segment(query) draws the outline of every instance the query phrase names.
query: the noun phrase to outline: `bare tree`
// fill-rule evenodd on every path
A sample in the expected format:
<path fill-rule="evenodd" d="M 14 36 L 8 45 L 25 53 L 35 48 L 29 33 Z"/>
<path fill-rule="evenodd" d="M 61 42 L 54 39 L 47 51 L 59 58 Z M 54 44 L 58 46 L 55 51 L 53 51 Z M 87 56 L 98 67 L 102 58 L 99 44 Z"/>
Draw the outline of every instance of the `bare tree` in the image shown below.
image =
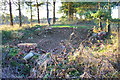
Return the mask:
<path fill-rule="evenodd" d="M 56 0 L 53 0 L 53 23 L 54 25 L 56 21 L 55 20 L 55 6 Z"/>
<path fill-rule="evenodd" d="M 9 0 L 9 6 L 10 18 L 10 25 L 14 26 L 13 25 L 13 20 L 12 11 L 12 7 L 11 0 Z"/>
<path fill-rule="evenodd" d="M 37 11 L 38 19 L 38 23 L 40 23 L 39 14 L 39 9 L 38 0 L 36 0 L 37 7 Z"/>
<path fill-rule="evenodd" d="M 36 0 L 36 4 L 32 5 L 35 6 L 37 9 L 37 11 L 38 23 L 40 23 L 40 18 L 39 11 L 39 7 L 42 5 L 44 5 L 44 2 L 38 3 L 38 0 Z"/>
<path fill-rule="evenodd" d="M 47 0 L 46 4 L 47 12 L 47 17 L 48 25 L 50 25 L 49 13 L 49 6 L 48 8 L 49 4 L 48 0 Z"/>
<path fill-rule="evenodd" d="M 107 19 L 107 24 L 108 32 L 110 35 L 111 32 L 110 21 L 111 20 Z M 111 9 L 110 4 L 110 0 L 108 0 L 108 5 L 109 15 L 111 15 Z"/>
<path fill-rule="evenodd" d="M 19 9 L 18 7 L 19 13 L 19 26 L 22 26 L 21 14 L 21 9 L 20 0 L 18 2 Z"/>

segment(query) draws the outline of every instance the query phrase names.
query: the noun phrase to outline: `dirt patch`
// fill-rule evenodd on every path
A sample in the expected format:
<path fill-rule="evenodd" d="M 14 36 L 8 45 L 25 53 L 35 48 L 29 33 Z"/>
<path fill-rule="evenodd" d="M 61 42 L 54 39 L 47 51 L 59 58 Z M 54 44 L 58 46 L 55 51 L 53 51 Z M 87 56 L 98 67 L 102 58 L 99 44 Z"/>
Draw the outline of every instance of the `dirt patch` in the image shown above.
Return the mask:
<path fill-rule="evenodd" d="M 17 45 L 17 44 L 22 42 L 23 43 L 29 43 L 27 42 L 32 43 L 36 43 L 38 44 L 38 48 L 42 49 L 46 51 L 48 51 L 55 48 L 55 47 L 59 46 L 61 41 L 66 41 L 70 42 L 73 46 L 75 48 L 77 48 L 78 47 L 80 42 L 85 39 L 88 33 L 88 29 L 72 28 L 65 27 L 63 28 L 54 28 L 46 29 L 42 31 L 36 32 L 35 29 L 31 31 L 34 31 L 29 35 L 23 38 L 24 39 L 17 40 L 13 40 L 15 41 L 8 44 L 16 45 Z"/>

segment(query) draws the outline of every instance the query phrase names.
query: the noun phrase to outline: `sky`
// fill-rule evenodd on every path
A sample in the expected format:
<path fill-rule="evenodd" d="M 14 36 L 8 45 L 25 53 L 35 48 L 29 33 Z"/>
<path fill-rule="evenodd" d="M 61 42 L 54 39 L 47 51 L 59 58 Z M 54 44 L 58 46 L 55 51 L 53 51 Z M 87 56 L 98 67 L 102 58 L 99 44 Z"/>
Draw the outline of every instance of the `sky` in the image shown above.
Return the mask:
<path fill-rule="evenodd" d="M 111 13 L 112 18 L 118 18 L 118 7 L 114 7 L 116 8 L 112 9 L 112 15 Z"/>
<path fill-rule="evenodd" d="M 39 8 L 40 14 L 40 18 L 46 18 L 47 13 L 46 10 L 46 6 L 44 5 L 40 7 Z M 60 13 L 58 13 L 59 8 L 60 10 L 61 2 L 58 0 L 57 0 L 56 5 L 56 17 L 59 18 L 63 15 Z M 26 8 L 30 9 L 27 7 L 27 5 L 24 6 L 24 8 L 23 6 L 21 11 L 22 13 L 23 14 L 29 18 L 30 18 L 30 12 L 28 12 Z M 112 15 L 111 13 L 112 17 L 113 18 L 118 18 L 118 7 L 114 7 L 116 8 L 112 9 Z M 15 16 L 13 17 L 18 16 L 19 12 L 18 14 L 18 10 L 16 10 L 18 7 L 14 5 L 12 5 L 12 11 L 14 15 Z M 52 4 L 50 4 L 49 9 L 49 17 L 52 18 L 53 16 L 53 9 L 52 11 L 53 7 L 52 9 Z M 33 8 L 33 14 L 34 14 L 33 18 L 36 19 L 37 19 L 37 12 L 36 10 L 35 12 L 36 8 Z M 7 13 L 9 13 L 9 10 L 7 10 Z M 3 13 L 1 11 L 0 9 L 0 13 Z M 9 9 L 9 6 L 6 7 Z M 45 1 L 46 0 L 44 0 L 44 1 Z M 51 0 L 51 1 L 52 1 L 53 0 Z"/>

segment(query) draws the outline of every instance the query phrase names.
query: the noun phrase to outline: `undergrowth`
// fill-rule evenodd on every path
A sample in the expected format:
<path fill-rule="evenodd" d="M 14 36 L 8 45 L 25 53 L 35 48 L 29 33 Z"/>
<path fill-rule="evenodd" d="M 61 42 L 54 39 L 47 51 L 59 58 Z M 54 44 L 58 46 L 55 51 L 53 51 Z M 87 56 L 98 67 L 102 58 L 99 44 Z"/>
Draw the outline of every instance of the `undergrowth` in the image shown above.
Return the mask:
<path fill-rule="evenodd" d="M 91 44 L 91 47 L 87 46 L 84 45 L 85 42 L 83 42 L 80 44 L 78 49 L 75 49 L 66 54 L 66 52 L 62 52 L 61 54 L 57 55 L 52 55 L 52 53 L 50 53 L 49 58 L 43 58 L 47 59 L 43 61 L 45 62 L 40 65 L 39 66 L 39 62 L 37 62 L 38 64 L 34 66 L 34 67 L 31 71 L 31 76 L 29 77 L 42 78 L 119 78 L 120 73 L 119 70 L 118 61 L 117 63 L 118 58 L 116 56 L 118 55 L 117 48 L 117 40 L 116 36 L 115 36 L 111 38 L 106 40 L 101 43 Z M 69 41 L 64 41 L 64 44 L 68 44 Z M 35 74 L 36 70 L 39 74 Z M 41 60 L 41 58 L 40 56 L 38 60 Z M 97 44 L 100 44 L 98 47 Z M 87 40 L 86 42 L 88 42 Z"/>
<path fill-rule="evenodd" d="M 18 55 L 19 49 L 15 47 L 6 46 L 3 51 L 7 52 L 9 53 L 8 61 L 4 63 L 4 65 L 8 64 L 14 67 L 17 67 L 18 73 L 19 71 L 21 75 L 32 78 L 119 78 L 120 74 L 119 67 L 118 58 L 116 57 L 118 54 L 117 50 L 118 44 L 116 35 L 115 34 L 114 36 L 115 32 L 111 32 L 113 33 L 109 36 L 111 37 L 102 41 L 97 40 L 95 44 L 91 43 L 91 41 L 87 40 L 84 41 L 80 43 L 78 48 L 76 49 L 69 43 L 73 42 L 69 40 L 63 41 L 65 45 L 67 45 L 68 45 L 73 48 L 68 51 L 67 51 L 68 49 L 67 46 L 65 51 L 57 55 L 53 55 L 52 52 L 50 52 L 46 54 L 44 54 L 38 57 L 34 57 L 28 62 L 30 63 L 23 63 L 25 62 L 19 59 L 16 59 L 15 55 L 16 57 L 17 53 Z M 5 31 L 3 29 L 3 39 L 5 40 L 16 39 L 20 39 L 24 37 L 24 36 L 28 36 L 29 37 L 33 32 L 32 30 L 26 29 L 20 30 L 21 28 L 12 30 L 10 30 L 14 28 L 6 29 L 4 27 Z M 38 29 L 39 25 L 36 25 L 36 28 L 34 32 L 36 32 L 39 33 L 41 32 L 41 28 Z M 85 44 L 89 44 L 90 45 L 85 45 Z M 17 31 L 15 30 L 19 30 Z"/>

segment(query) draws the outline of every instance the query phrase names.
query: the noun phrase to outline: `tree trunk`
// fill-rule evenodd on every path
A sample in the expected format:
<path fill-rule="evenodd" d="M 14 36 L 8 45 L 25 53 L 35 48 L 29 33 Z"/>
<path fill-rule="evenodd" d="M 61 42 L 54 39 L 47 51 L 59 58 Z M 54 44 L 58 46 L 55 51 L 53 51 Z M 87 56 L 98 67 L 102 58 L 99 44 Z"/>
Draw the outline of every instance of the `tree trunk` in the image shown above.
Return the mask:
<path fill-rule="evenodd" d="M 102 22 L 101 21 L 101 17 L 99 20 L 99 26 L 102 31 L 103 29 Z"/>
<path fill-rule="evenodd" d="M 102 31 L 103 29 L 101 19 L 101 15 L 99 18 L 99 26 Z M 100 2 L 98 3 L 99 11 L 101 9 L 101 5 Z"/>
<path fill-rule="evenodd" d="M 70 11 L 70 20 L 73 21 L 73 13 Z M 71 9 L 70 9 L 71 10 Z"/>
<path fill-rule="evenodd" d="M 111 33 L 111 29 L 110 24 L 109 22 L 107 26 L 108 28 L 108 33 L 110 34 Z"/>
<path fill-rule="evenodd" d="M 48 2 L 48 0 L 47 1 L 47 5 L 46 3 L 47 11 L 47 17 L 48 25 L 50 25 L 49 13 Z"/>
<path fill-rule="evenodd" d="M 107 27 L 108 31 L 107 29 L 109 35 L 111 32 L 110 21 L 111 20 L 107 19 L 108 24 Z M 111 12 L 110 1 L 108 0 L 108 5 L 109 15 L 111 15 Z"/>
<path fill-rule="evenodd" d="M 19 7 L 19 26 L 22 26 L 21 14 L 21 11 L 20 0 L 19 1 L 18 3 Z"/>
<path fill-rule="evenodd" d="M 73 14 L 72 7 L 73 9 L 72 4 L 71 2 L 68 2 L 68 20 L 71 21 L 73 20 Z"/>
<path fill-rule="evenodd" d="M 10 17 L 10 25 L 14 26 L 13 25 L 13 20 L 12 13 L 12 9 L 11 0 L 9 0 L 9 5 Z"/>
<path fill-rule="evenodd" d="M 31 16 L 31 22 L 30 20 L 32 26 L 32 5 L 30 6 Z"/>
<path fill-rule="evenodd" d="M 53 3 L 53 24 L 55 24 L 55 0 Z"/>
<path fill-rule="evenodd" d="M 39 12 L 38 0 L 36 0 L 37 4 L 37 10 L 38 20 L 38 24 L 40 24 Z"/>
<path fill-rule="evenodd" d="M 68 19 L 70 22 L 70 3 L 68 3 Z"/>

